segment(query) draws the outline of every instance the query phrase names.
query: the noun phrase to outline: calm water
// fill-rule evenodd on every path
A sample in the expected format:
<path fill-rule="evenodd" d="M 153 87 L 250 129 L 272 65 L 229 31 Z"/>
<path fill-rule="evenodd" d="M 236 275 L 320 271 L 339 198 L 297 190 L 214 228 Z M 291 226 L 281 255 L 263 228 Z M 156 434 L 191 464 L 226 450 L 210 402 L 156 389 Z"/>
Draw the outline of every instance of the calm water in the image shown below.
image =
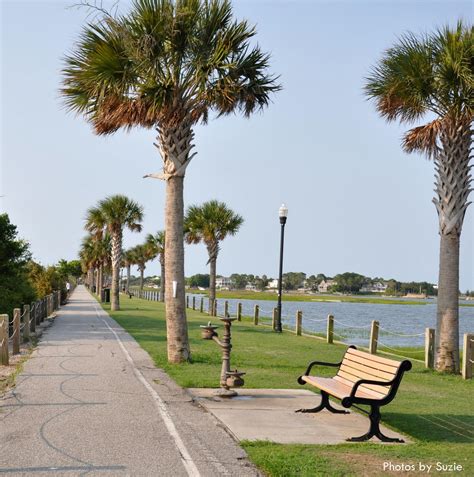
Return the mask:
<path fill-rule="evenodd" d="M 329 313 L 335 316 L 335 338 L 352 344 L 367 345 L 369 339 L 371 320 L 378 320 L 380 325 L 379 344 L 383 350 L 385 344 L 389 347 L 404 346 L 424 346 L 424 336 L 425 328 L 436 328 L 436 302 L 429 300 L 426 305 L 386 305 L 339 302 L 282 302 L 282 318 L 283 324 L 295 328 L 295 315 L 298 310 L 303 311 L 303 330 L 326 333 L 326 318 Z M 242 314 L 248 316 L 253 316 L 255 303 L 260 306 L 260 319 L 266 318 L 271 319 L 273 308 L 277 306 L 276 301 L 258 300 L 228 299 L 229 305 L 229 313 L 235 317 L 238 302 L 242 302 Z M 474 332 L 474 307 L 460 307 L 460 345 L 464 333 Z M 219 299 L 218 304 L 218 315 L 224 314 L 224 299 Z M 197 309 L 200 303 L 200 296 L 195 295 Z M 204 297 L 204 308 L 207 312 L 208 300 Z M 190 306 L 192 303 L 192 295 L 190 295 Z"/>

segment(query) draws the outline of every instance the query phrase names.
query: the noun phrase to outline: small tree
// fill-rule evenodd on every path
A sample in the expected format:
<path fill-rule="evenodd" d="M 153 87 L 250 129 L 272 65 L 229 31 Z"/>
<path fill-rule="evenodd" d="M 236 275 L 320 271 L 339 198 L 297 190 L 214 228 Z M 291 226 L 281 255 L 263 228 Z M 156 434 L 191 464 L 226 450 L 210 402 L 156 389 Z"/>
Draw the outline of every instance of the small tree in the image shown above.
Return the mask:
<path fill-rule="evenodd" d="M 229 235 L 235 235 L 244 221 L 242 217 L 234 212 L 224 203 L 216 200 L 212 200 L 199 206 L 190 206 L 187 211 L 184 222 L 185 234 L 186 241 L 191 244 L 196 244 L 203 242 L 206 246 L 209 258 L 207 264 L 210 264 L 210 288 L 209 295 L 210 303 L 213 304 L 215 299 L 216 281 L 216 264 L 221 242 Z"/>
<path fill-rule="evenodd" d="M 141 231 L 141 225 L 140 223 L 143 219 L 143 207 L 123 195 L 114 195 L 100 201 L 97 207 L 89 209 L 87 216 L 87 221 L 86 228 L 90 230 L 96 228 L 105 227 L 109 233 L 111 238 L 112 251 L 111 255 L 112 275 L 112 294 L 111 307 L 112 311 L 120 310 L 119 293 L 120 268 L 122 256 L 123 229 L 127 228 L 132 231 Z"/>
<path fill-rule="evenodd" d="M 148 246 L 153 257 L 158 257 L 160 264 L 161 271 L 160 288 L 160 301 L 164 302 L 165 296 L 164 297 L 165 287 L 165 231 L 159 231 L 154 235 L 148 234 L 146 238 L 146 242 Z"/>

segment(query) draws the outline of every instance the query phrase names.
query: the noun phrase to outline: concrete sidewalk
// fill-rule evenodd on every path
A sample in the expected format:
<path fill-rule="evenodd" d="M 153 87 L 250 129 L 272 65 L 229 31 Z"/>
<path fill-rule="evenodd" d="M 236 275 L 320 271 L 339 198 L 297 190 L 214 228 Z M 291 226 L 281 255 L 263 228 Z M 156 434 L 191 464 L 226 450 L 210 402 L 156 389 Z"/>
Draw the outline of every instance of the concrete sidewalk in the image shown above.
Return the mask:
<path fill-rule="evenodd" d="M 126 332 L 100 308 L 84 287 L 78 287 L 67 306 L 60 310 L 53 326 L 46 331 L 39 345 L 17 380 L 17 386 L 0 399 L 0 474 L 23 476 L 29 475 L 126 476 L 255 476 L 259 473 L 248 461 L 244 452 L 213 416 L 194 404 L 188 393 L 179 388 L 165 373 L 155 367 L 150 358 Z"/>
<path fill-rule="evenodd" d="M 237 398 L 219 398 L 214 395 L 214 389 L 189 389 L 201 405 L 219 419 L 233 434 L 237 440 L 266 440 L 283 444 L 314 444 L 321 445 L 346 443 L 347 438 L 365 434 L 369 428 L 369 419 L 364 415 L 352 411 L 348 414 L 333 414 L 325 410 L 316 414 L 294 413 L 297 409 L 314 407 L 320 403 L 320 395 L 304 389 L 239 389 Z M 408 438 L 381 425 L 382 432 L 391 437 L 397 437 L 409 442 Z M 386 445 L 377 439 L 372 439 L 370 442 Z M 335 407 L 339 409 L 345 409 L 336 403 L 330 402 Z"/>

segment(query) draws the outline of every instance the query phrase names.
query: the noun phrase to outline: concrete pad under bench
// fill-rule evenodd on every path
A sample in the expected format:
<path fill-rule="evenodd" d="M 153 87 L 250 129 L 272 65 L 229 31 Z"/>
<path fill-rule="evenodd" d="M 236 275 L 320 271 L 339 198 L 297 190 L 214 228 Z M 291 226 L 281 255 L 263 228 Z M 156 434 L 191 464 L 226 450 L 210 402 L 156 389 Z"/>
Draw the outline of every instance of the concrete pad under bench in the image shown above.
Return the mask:
<path fill-rule="evenodd" d="M 318 405 L 320 401 L 320 395 L 307 390 L 289 389 L 239 389 L 237 398 L 222 398 L 214 396 L 215 389 L 201 388 L 193 388 L 188 390 L 196 400 L 202 406 L 224 424 L 237 440 L 266 440 L 277 443 L 288 444 L 337 444 L 344 443 L 347 438 L 361 435 L 366 433 L 369 427 L 369 419 L 364 415 L 350 409 L 350 414 L 333 414 L 325 410 L 315 414 L 294 413 L 299 408 L 312 408 Z M 408 442 L 406 437 L 389 429 L 382 425 L 381 430 L 389 436 L 401 438 Z M 339 409 L 344 409 L 332 400 L 333 405 Z M 373 439 L 369 442 L 381 443 L 378 439 Z"/>

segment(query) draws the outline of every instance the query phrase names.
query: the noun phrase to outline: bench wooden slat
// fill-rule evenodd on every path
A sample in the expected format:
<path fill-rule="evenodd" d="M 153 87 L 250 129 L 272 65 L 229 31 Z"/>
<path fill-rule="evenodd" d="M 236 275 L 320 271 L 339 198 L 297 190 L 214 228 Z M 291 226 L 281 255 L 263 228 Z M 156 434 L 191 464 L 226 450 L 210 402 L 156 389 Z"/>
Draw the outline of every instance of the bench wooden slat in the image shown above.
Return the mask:
<path fill-rule="evenodd" d="M 358 389 L 357 393 L 357 397 L 362 397 L 360 393 L 362 392 L 365 395 L 370 396 L 371 399 L 375 399 L 379 400 L 384 398 L 386 396 L 377 392 L 360 386 Z M 332 379 L 345 385 L 350 387 L 351 391 L 354 385 L 354 382 L 344 378 L 344 377 L 338 375 L 333 378 Z"/>
<path fill-rule="evenodd" d="M 379 370 L 357 363 L 344 359 L 341 365 L 340 369 L 345 369 L 352 374 L 356 375 L 360 374 L 364 379 L 369 379 L 385 381 L 390 381 L 394 378 L 394 374 Z"/>
<path fill-rule="evenodd" d="M 390 386 L 381 386 L 369 384 L 362 384 L 359 389 L 367 389 L 378 393 L 382 396 L 386 396 L 390 390 Z M 342 377 L 348 381 L 352 382 L 354 384 L 361 379 L 374 379 L 371 377 L 366 377 L 359 375 L 360 376 L 355 376 L 343 370 L 340 370 L 337 375 L 338 376 Z"/>
<path fill-rule="evenodd" d="M 346 353 L 343 360 L 348 360 L 366 366 L 376 369 L 391 373 L 395 375 L 398 371 L 399 366 L 391 366 L 373 361 L 368 360 L 363 357 L 351 354 Z"/>
<path fill-rule="evenodd" d="M 351 355 L 359 356 L 369 361 L 374 361 L 374 362 L 387 365 L 392 366 L 398 369 L 400 365 L 400 362 L 390 359 L 382 357 L 378 355 L 371 354 L 352 348 L 348 348 L 347 351 L 348 354 Z"/>
<path fill-rule="evenodd" d="M 305 376 L 303 378 L 305 381 L 335 397 L 342 400 L 345 397 L 349 397 L 353 384 L 348 385 L 340 381 L 338 381 L 332 378 L 324 378 Z M 370 392 L 366 390 L 360 389 L 357 392 L 357 397 L 372 399 L 380 399 L 380 396 L 376 393 Z"/>

